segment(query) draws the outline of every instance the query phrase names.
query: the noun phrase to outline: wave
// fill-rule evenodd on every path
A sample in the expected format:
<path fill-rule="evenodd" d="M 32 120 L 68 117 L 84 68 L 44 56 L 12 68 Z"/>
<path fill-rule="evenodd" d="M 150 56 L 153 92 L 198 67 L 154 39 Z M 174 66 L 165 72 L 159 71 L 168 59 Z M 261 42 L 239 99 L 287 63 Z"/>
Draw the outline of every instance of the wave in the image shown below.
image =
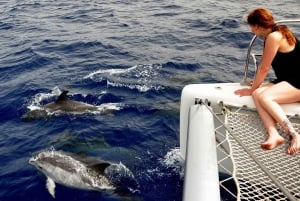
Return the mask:
<path fill-rule="evenodd" d="M 140 92 L 146 92 L 150 90 L 155 90 L 155 91 L 159 90 L 164 89 L 164 85 L 160 84 L 158 78 L 161 78 L 160 72 L 162 68 L 162 64 L 138 64 L 140 65 L 135 65 L 131 67 L 122 69 L 101 69 L 97 71 L 91 73 L 84 77 L 84 79 L 92 79 L 96 81 L 101 81 L 106 80 L 108 86 L 114 87 L 118 87 L 138 90 Z"/>
<path fill-rule="evenodd" d="M 160 162 L 165 166 L 170 169 L 175 173 L 179 174 L 181 179 L 185 178 L 184 177 L 184 170 L 185 162 L 180 153 L 180 148 L 175 148 L 173 149 L 172 149 L 165 155 L 163 159 L 160 159 Z"/>
<path fill-rule="evenodd" d="M 131 90 L 135 90 L 142 93 L 152 91 L 156 92 L 173 89 L 178 85 L 180 86 L 182 81 L 193 72 L 202 67 L 199 64 L 185 63 L 167 62 L 162 64 L 139 64 L 129 67 L 122 68 L 100 69 L 90 73 L 82 78 L 86 80 L 89 79 L 95 81 L 93 82 L 101 83 L 105 82 L 107 87 L 118 88 L 122 88 Z"/>
<path fill-rule="evenodd" d="M 103 69 L 93 72 L 88 75 L 84 77 L 84 79 L 91 78 L 92 78 L 96 75 L 99 74 L 107 74 L 111 75 L 116 74 L 126 73 L 132 70 L 137 68 L 138 67 L 137 65 L 132 67 L 131 67 L 127 69 Z"/>

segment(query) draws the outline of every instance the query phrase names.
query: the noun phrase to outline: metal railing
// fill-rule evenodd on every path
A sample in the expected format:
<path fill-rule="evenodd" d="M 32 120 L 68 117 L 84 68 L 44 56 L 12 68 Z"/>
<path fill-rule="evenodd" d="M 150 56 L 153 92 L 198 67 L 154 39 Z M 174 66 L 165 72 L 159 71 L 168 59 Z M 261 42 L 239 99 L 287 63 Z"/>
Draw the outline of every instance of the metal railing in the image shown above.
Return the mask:
<path fill-rule="evenodd" d="M 256 72 L 258 67 L 256 57 L 259 56 L 263 56 L 260 54 L 256 54 L 252 53 L 252 49 L 255 41 L 256 41 L 257 36 L 255 34 L 250 42 L 248 49 L 246 58 L 246 62 L 244 74 L 244 78 L 243 79 L 240 83 L 242 85 L 250 85 L 250 81 L 248 80 L 249 68 L 250 59 L 252 58 L 254 62 L 255 70 L 255 74 Z M 283 24 L 296 23 L 300 23 L 300 19 L 296 19 L 292 20 L 284 20 L 276 21 L 276 24 Z"/>

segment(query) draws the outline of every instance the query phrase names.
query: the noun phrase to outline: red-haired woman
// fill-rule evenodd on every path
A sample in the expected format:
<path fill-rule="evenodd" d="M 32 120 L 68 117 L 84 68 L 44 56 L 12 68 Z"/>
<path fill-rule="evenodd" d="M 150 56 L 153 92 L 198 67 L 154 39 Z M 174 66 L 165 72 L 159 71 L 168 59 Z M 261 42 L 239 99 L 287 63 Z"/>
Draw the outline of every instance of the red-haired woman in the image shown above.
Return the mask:
<path fill-rule="evenodd" d="M 290 137 L 290 143 L 287 149 L 287 153 L 293 155 L 300 149 L 300 136 L 293 127 L 283 110 L 279 104 L 296 102 L 300 101 L 300 79 L 299 75 L 300 65 L 300 43 L 287 26 L 283 25 L 277 25 L 270 11 L 264 8 L 256 8 L 249 13 L 246 20 L 250 27 L 252 32 L 256 35 L 264 38 L 264 45 L 262 58 L 255 77 L 252 84 L 251 88 L 244 88 L 235 91 L 235 94 L 242 96 L 252 95 L 255 104 L 258 112 L 266 128 L 268 136 L 265 142 L 260 145 L 264 149 L 270 150 L 283 143 L 284 139 L 279 133 L 275 126 L 277 121 Z M 277 78 L 269 84 L 263 84 L 265 78 L 269 71 L 271 66 L 273 67 L 275 74 Z"/>

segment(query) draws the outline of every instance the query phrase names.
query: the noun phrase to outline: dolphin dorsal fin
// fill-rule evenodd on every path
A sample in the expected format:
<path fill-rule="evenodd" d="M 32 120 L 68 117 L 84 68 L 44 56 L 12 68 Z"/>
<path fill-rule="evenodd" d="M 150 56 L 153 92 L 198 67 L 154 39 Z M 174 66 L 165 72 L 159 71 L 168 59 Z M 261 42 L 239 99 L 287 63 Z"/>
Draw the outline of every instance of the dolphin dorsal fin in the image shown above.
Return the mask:
<path fill-rule="evenodd" d="M 105 168 L 106 168 L 112 164 L 105 162 L 101 162 L 103 163 L 97 163 L 89 166 L 89 168 L 94 169 L 96 171 L 101 173 L 102 175 L 104 172 Z"/>
<path fill-rule="evenodd" d="M 66 90 L 62 92 L 55 102 L 65 101 L 68 100 L 67 93 L 70 92 Z"/>

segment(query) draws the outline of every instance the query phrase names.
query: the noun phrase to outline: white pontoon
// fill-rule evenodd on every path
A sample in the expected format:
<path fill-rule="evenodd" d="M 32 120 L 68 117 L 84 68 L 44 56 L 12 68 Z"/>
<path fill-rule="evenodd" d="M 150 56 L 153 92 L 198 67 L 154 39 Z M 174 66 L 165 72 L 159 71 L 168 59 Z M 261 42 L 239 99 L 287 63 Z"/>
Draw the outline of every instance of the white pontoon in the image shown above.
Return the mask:
<path fill-rule="evenodd" d="M 220 192 L 225 192 L 231 197 L 227 200 L 294 200 L 300 200 L 300 152 L 294 156 L 286 155 L 286 149 L 288 145 L 289 139 L 286 139 L 284 143 L 272 150 L 268 151 L 261 149 L 260 143 L 264 141 L 266 137 L 266 131 L 257 113 L 251 96 L 240 97 L 234 94 L 235 90 L 248 83 L 248 66 L 252 57 L 257 69 L 256 58 L 260 56 L 252 53 L 252 47 L 256 39 L 255 35 L 250 43 L 247 55 L 245 71 L 245 77 L 241 83 L 190 84 L 183 88 L 181 97 L 180 114 L 180 151 L 182 156 L 185 160 L 185 173 L 183 201 L 213 201 L 221 200 Z M 281 105 L 287 114 L 298 132 L 300 132 L 300 103 L 294 103 Z M 278 21 L 278 23 L 289 23 L 300 22 L 300 20 L 288 20 Z M 278 126 L 280 133 L 287 138 L 282 129 Z"/>

